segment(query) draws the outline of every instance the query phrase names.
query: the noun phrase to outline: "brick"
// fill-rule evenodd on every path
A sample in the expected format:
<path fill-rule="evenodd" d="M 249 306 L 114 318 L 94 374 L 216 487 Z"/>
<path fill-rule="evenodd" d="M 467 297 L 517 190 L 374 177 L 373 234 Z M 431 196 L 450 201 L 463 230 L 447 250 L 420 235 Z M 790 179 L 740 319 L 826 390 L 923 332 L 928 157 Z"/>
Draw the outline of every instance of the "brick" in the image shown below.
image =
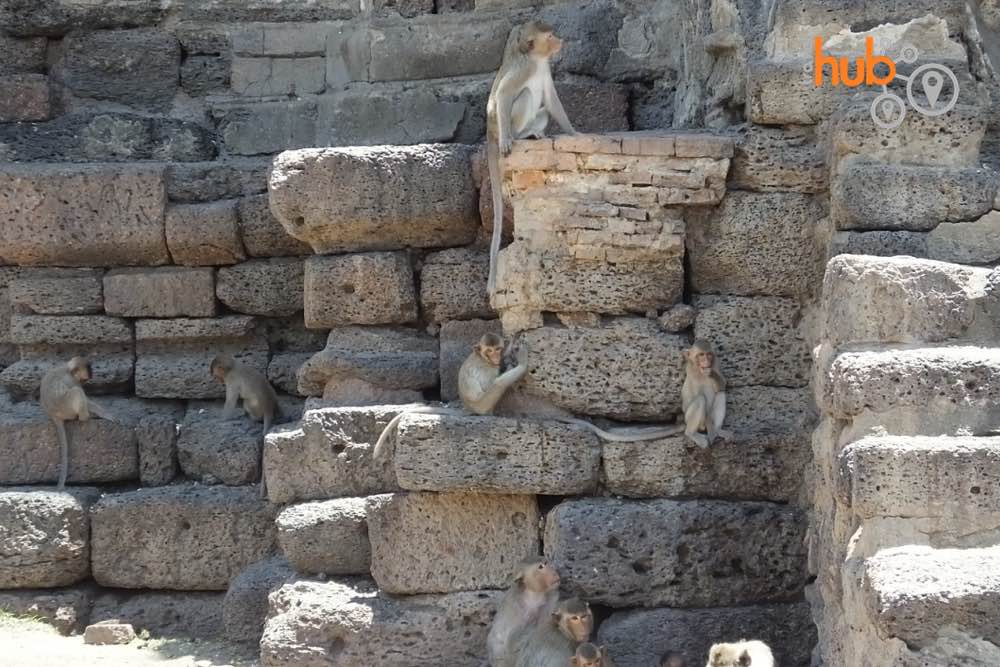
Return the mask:
<path fill-rule="evenodd" d="M 213 270 L 208 268 L 161 267 L 149 269 L 123 269 L 110 271 L 104 278 L 105 310 L 110 314 L 126 317 L 213 317 L 216 313 Z"/>
<path fill-rule="evenodd" d="M 357 254 L 308 258 L 305 263 L 304 284 L 304 302 L 306 326 L 312 328 L 327 328 L 352 324 L 393 324 L 410 322 L 417 318 L 417 302 L 412 268 L 406 253 L 364 253 Z"/>
<path fill-rule="evenodd" d="M 167 245 L 175 263 L 190 266 L 233 264 L 243 260 L 246 256 L 239 234 L 236 213 L 236 204 L 233 200 L 207 204 L 175 204 L 166 210 L 165 225 Z"/>

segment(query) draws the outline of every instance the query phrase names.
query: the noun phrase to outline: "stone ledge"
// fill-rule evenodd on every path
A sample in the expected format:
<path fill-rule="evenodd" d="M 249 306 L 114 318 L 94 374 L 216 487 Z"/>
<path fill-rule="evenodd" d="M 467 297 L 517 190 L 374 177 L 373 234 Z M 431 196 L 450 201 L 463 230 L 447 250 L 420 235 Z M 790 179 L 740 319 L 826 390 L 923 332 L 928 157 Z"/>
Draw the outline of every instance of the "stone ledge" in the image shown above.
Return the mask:
<path fill-rule="evenodd" d="M 734 156 L 735 138 L 729 135 L 704 132 L 684 132 L 651 130 L 643 131 L 594 134 L 558 135 L 552 138 L 533 140 L 519 140 L 514 142 L 511 153 L 507 160 L 510 164 L 509 169 L 518 169 L 522 159 L 530 165 L 542 164 L 547 159 L 542 156 L 550 151 L 566 154 L 596 154 L 696 158 L 700 157 L 719 158 L 730 158 Z"/>

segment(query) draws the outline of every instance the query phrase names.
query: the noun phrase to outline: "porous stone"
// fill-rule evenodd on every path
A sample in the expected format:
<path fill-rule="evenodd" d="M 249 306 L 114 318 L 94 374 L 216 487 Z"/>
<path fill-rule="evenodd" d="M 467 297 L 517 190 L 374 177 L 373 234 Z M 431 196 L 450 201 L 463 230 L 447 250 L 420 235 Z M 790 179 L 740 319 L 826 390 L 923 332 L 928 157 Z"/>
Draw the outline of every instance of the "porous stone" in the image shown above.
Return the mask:
<path fill-rule="evenodd" d="M 177 440 L 179 414 L 171 415 L 155 415 L 144 417 L 140 420 L 137 431 L 139 466 L 139 478 L 142 485 L 147 487 L 168 485 L 173 480 L 178 471 Z"/>
<path fill-rule="evenodd" d="M 695 338 L 711 341 L 719 360 L 722 374 L 728 386 L 753 385 L 766 385 L 800 387 L 808 383 L 811 372 L 810 350 L 800 325 L 801 317 L 800 307 L 796 300 L 778 297 L 760 297 L 700 296 L 693 301 L 698 313 L 694 333 Z"/>
<path fill-rule="evenodd" d="M 833 235 L 828 253 L 831 257 L 840 254 L 867 255 L 886 257 L 901 255 L 923 258 L 928 257 L 927 240 L 927 234 L 918 232 L 881 230 L 868 232 L 857 232 L 853 231 L 837 232 Z"/>
<path fill-rule="evenodd" d="M 112 2 L 93 4 L 80 3 L 72 0 L 47 0 L 43 2 L 26 4 L 18 0 L 5 0 L 0 5 L 0 22 L 9 34 L 59 36 L 84 25 L 91 30 L 151 25 L 161 20 L 168 8 L 158 0 L 116 0 Z"/>
<path fill-rule="evenodd" d="M 128 321 L 120 318 L 101 315 L 69 315 L 63 316 L 14 314 L 11 318 L 10 341 L 19 345 L 66 345 L 109 344 L 131 344 L 132 334 Z"/>
<path fill-rule="evenodd" d="M 251 565 L 234 577 L 225 595 L 223 606 L 223 625 L 225 638 L 230 641 L 251 644 L 259 644 L 268 610 L 268 596 L 294 577 L 295 573 L 284 557 L 274 557 Z"/>
<path fill-rule="evenodd" d="M 589 77 L 576 76 L 570 77 L 561 76 L 555 84 L 560 99 L 577 132 L 613 132 L 629 130 L 629 92 L 626 86 Z M 550 120 L 549 128 L 551 133 L 562 132 L 556 123 Z"/>
<path fill-rule="evenodd" d="M 178 86 L 181 49 L 176 37 L 169 33 L 153 29 L 73 32 L 63 42 L 62 78 L 64 84 L 78 96 L 110 101 L 150 109 L 163 109 L 171 103 Z"/>
<path fill-rule="evenodd" d="M 326 62 L 322 57 L 282 58 L 250 58 L 237 56 L 233 58 L 230 79 L 230 87 L 238 95 L 255 97 L 270 96 L 300 96 L 304 94 L 323 92 L 325 85 Z"/>
<path fill-rule="evenodd" d="M 549 421 L 466 416 L 409 415 L 399 422 L 394 455 L 395 470 L 400 486 L 407 490 L 422 491 L 564 495 L 586 494 L 595 490 L 598 483 L 601 447 L 596 436 L 582 428 Z"/>
<path fill-rule="evenodd" d="M 89 393 L 116 393 L 127 392 L 132 382 L 135 363 L 133 345 L 130 341 L 126 343 L 114 344 L 87 343 L 50 346 L 46 343 L 19 346 L 21 359 L 6 367 L 0 375 L 0 382 L 18 398 L 37 396 L 42 377 L 48 370 L 58 365 L 64 365 L 69 358 L 78 355 L 91 355 L 93 376 L 86 386 Z"/>
<path fill-rule="evenodd" d="M 278 316 L 293 315 L 303 309 L 303 261 L 298 259 L 271 258 L 263 260 L 254 260 L 218 269 L 216 292 L 220 301 L 232 310 L 253 315 Z"/>
<path fill-rule="evenodd" d="M 371 54 L 368 70 L 371 81 L 386 81 L 443 78 L 447 77 L 492 72 L 498 69 L 511 24 L 505 16 L 485 17 L 472 31 L 462 17 L 441 17 L 395 26 L 390 25 L 378 30 L 371 42 Z"/>
<path fill-rule="evenodd" d="M 312 149 L 284 152 L 276 158 L 270 178 L 270 208 L 289 234 L 306 242 L 318 253 L 464 245 L 474 240 L 477 228 L 475 191 L 470 172 L 470 145 L 421 145 Z M 404 190 L 396 185 L 401 182 L 414 184 Z"/>
<path fill-rule="evenodd" d="M 78 587 L 55 589 L 11 590 L 0 592 L 0 611 L 15 615 L 41 619 L 54 627 L 63 635 L 69 635 L 81 631 L 88 621 L 92 602 L 92 590 L 88 585 Z"/>
<path fill-rule="evenodd" d="M 0 76 L 0 84 L 5 91 L 4 97 L 0 99 L 0 123 L 41 121 L 47 120 L 52 114 L 52 108 L 49 78 L 42 74 L 10 74 Z"/>
<path fill-rule="evenodd" d="M 331 667 L 360 667 L 366 665 L 385 667 L 431 667 L 439 664 L 454 667 L 478 667 L 485 659 L 486 640 L 493 613 L 501 598 L 500 591 L 481 591 L 407 597 L 387 596 L 366 579 L 344 579 L 327 582 L 299 581 L 287 584 L 271 596 L 271 607 L 261 644 L 261 667 L 273 667 L 311 660 L 318 654 L 323 655 Z M 337 647 L 336 653 L 329 653 L 329 646 Z"/>
<path fill-rule="evenodd" d="M 766 503 L 703 501 L 585 499 L 562 502 L 546 518 L 544 539 L 545 553 L 561 574 L 563 590 L 598 604 L 616 607 L 643 606 L 724 606 L 754 603 L 792 601 L 799 597 L 807 579 L 804 538 L 806 521 L 800 510 Z"/>
<path fill-rule="evenodd" d="M 87 626 L 84 633 L 84 643 L 91 645 L 118 645 L 127 644 L 136 638 L 136 634 L 132 625 L 125 623 L 118 623 L 111 621 L 105 621 Z"/>
<path fill-rule="evenodd" d="M 183 421 L 180 425 L 177 441 L 177 456 L 181 468 L 188 477 L 206 483 L 220 482 L 229 486 L 238 486 L 256 483 L 260 478 L 260 461 L 263 436 L 260 423 L 243 414 L 237 414 L 233 419 L 223 420 L 221 407 L 216 404 L 190 402 Z"/>
<path fill-rule="evenodd" d="M 688 304 L 679 304 L 674 306 L 659 316 L 657 320 L 663 330 L 669 333 L 679 333 L 689 328 L 695 324 L 697 312 L 695 308 Z"/>
<path fill-rule="evenodd" d="M 661 656 L 671 650 L 679 652 L 688 665 L 700 665 L 715 641 L 734 641 L 740 638 L 754 638 L 765 642 L 772 649 L 777 665 L 808 665 L 816 638 L 816 628 L 811 619 L 809 605 L 803 602 L 775 604 L 742 607 L 681 610 L 665 608 L 614 612 L 600 626 L 596 639 L 599 644 L 606 647 L 619 667 L 646 667 L 656 664 Z"/>
<path fill-rule="evenodd" d="M 135 269 L 117 269 L 109 272 L 103 277 L 104 295 L 104 308 L 109 314 L 127 317 L 213 317 L 216 313 L 216 308 L 213 270 L 208 268 L 158 267 Z"/>
<path fill-rule="evenodd" d="M 242 157 L 237 156 L 218 161 L 189 163 L 174 163 L 168 166 L 166 178 L 167 195 L 171 202 L 189 203 L 202 202 L 256 195 L 267 191 L 267 172 L 270 166 L 270 158 Z"/>
<path fill-rule="evenodd" d="M 0 74 L 35 73 L 43 73 L 47 67 L 46 54 L 47 40 L 43 37 L 18 38 L 5 35 L 0 37 Z"/>
<path fill-rule="evenodd" d="M 97 495 L 94 489 L 63 490 L 24 487 L 3 489 L 0 494 L 0 558 L 0 588 L 52 588 L 74 584 L 87 578 L 89 573 L 91 540 L 88 512 Z"/>
<path fill-rule="evenodd" d="M 115 265 L 153 265 L 167 263 L 168 257 L 164 236 L 164 213 L 165 199 L 162 166 L 130 166 L 126 167 L 7 164 L 0 168 L 0 190 L 8 194 L 0 200 L 0 256 L 4 263 L 26 265 L 100 266 Z"/>
<path fill-rule="evenodd" d="M 239 155 L 255 155 L 268 154 L 315 145 L 316 139 L 316 103 L 310 99 L 289 101 L 230 104 L 216 109 L 212 112 L 218 122 L 224 145 L 229 153 Z"/>
<path fill-rule="evenodd" d="M 366 518 L 366 500 L 362 498 L 341 498 L 327 501 L 310 502 L 289 506 L 280 513 L 276 520 L 279 546 L 297 573 L 308 575 L 367 575 L 371 568 L 371 549 Z"/>
<path fill-rule="evenodd" d="M 312 254 L 311 247 L 288 234 L 272 213 L 269 207 L 267 194 L 241 198 L 237 206 L 240 234 L 248 256 L 256 257 L 295 256 Z"/>
<path fill-rule="evenodd" d="M 180 88 L 189 95 L 196 97 L 222 93 L 229 88 L 232 58 L 228 55 L 187 55 L 181 64 L 180 73 Z"/>
<path fill-rule="evenodd" d="M 427 255 L 420 276 L 420 303 L 425 315 L 434 321 L 459 320 L 481 317 L 487 318 L 493 315 L 486 289 L 489 266 L 488 253 L 469 249 L 457 248 Z"/>
<path fill-rule="evenodd" d="M 683 337 L 663 333 L 655 321 L 635 318 L 614 320 L 599 328 L 567 328 L 545 327 L 524 332 L 523 340 L 530 351 L 529 362 L 532 370 L 522 382 L 526 393 L 544 398 L 572 412 L 628 420 L 661 420 L 679 411 L 682 379 L 682 351 L 689 344 Z M 645 380 L 650 377 L 658 377 L 656 384 Z"/>
<path fill-rule="evenodd" d="M 854 160 L 843 166 L 841 172 L 831 185 L 831 202 L 830 215 L 837 229 L 929 231 L 942 223 L 973 220 L 989 212 L 1000 185 L 1000 177 L 985 168 L 957 168 L 886 164 Z"/>
<path fill-rule="evenodd" d="M 502 335 L 502 328 L 499 320 L 465 320 L 444 322 L 439 333 L 440 348 L 439 355 L 441 399 L 445 401 L 455 401 L 459 399 L 458 388 L 458 372 L 462 364 L 482 336 L 488 333 Z"/>
<path fill-rule="evenodd" d="M 300 501 L 379 494 L 398 490 L 392 466 L 387 462 L 374 463 L 371 451 L 385 426 L 404 406 L 380 406 L 308 409 L 298 424 L 273 429 L 265 439 L 264 462 L 269 498 L 273 503 L 284 504 Z"/>
<path fill-rule="evenodd" d="M 294 352 L 290 353 L 276 353 L 272 355 L 267 367 L 267 379 L 274 387 L 283 392 L 298 396 L 302 395 L 298 388 L 298 372 L 315 354 L 311 352 Z"/>
<path fill-rule="evenodd" d="M 135 628 L 158 637 L 181 637 L 192 640 L 221 638 L 224 594 L 217 592 L 134 592 L 115 591 L 106 592 L 95 599 L 91 618 L 92 622 L 110 619 L 129 623 Z"/>
<path fill-rule="evenodd" d="M 94 579 L 101 585 L 124 588 L 154 588 L 188 590 L 225 590 L 232 578 L 248 565 L 267 556 L 274 546 L 273 509 L 260 499 L 256 488 L 200 487 L 196 485 L 180 485 L 107 495 L 91 510 L 92 566 Z"/>
<path fill-rule="evenodd" d="M 824 153 L 816 138 L 815 129 L 810 126 L 795 126 L 775 128 L 750 124 L 738 138 L 732 165 L 732 184 L 735 188 L 765 192 L 772 191 L 789 191 L 809 193 L 821 192 L 827 189 L 828 171 Z"/>
<path fill-rule="evenodd" d="M 306 326 L 313 328 L 328 328 L 353 324 L 399 324 L 415 320 L 418 314 L 412 266 L 405 252 L 390 253 L 368 253 L 308 258 L 305 262 L 304 279 L 304 305 Z"/>
<path fill-rule="evenodd" d="M 309 22 L 330 20 L 351 19 L 360 13 L 360 3 L 356 0 L 292 0 L 276 4 L 270 0 L 182 0 L 178 8 L 183 18 L 194 21 L 208 21 L 226 23 L 257 22 Z"/>
<path fill-rule="evenodd" d="M 397 148 L 402 145 L 429 144 L 476 139 L 465 137 L 463 132 L 466 116 L 472 113 L 469 102 L 464 99 L 470 94 L 449 94 L 463 84 L 449 83 L 443 86 L 429 87 L 422 83 L 419 88 L 401 88 L 399 84 L 380 84 L 334 92 L 318 98 L 316 144 L 326 146 L 381 146 Z M 327 76 L 339 76 L 336 72 L 328 72 Z M 328 60 L 328 67 L 335 66 Z"/>
<path fill-rule="evenodd" d="M 842 102 L 854 94 L 854 89 L 843 86 L 815 85 L 808 60 L 804 58 L 798 60 L 750 60 L 747 69 L 746 112 L 748 120 L 764 125 L 813 125 L 829 117 Z"/>
<path fill-rule="evenodd" d="M 539 546 L 537 528 L 539 516 L 534 496 L 468 494 L 403 493 L 368 498 L 367 515 L 372 551 L 372 575 L 382 591 L 393 594 L 441 593 L 486 588 L 502 588 L 509 582 L 511 565 L 527 554 L 537 553 Z"/>
<path fill-rule="evenodd" d="M 993 210 L 973 222 L 961 223 L 941 223 L 927 235 L 927 256 L 932 259 L 963 264 L 991 264 L 1000 259 L 1000 211 Z"/>
<path fill-rule="evenodd" d="M 799 297 L 807 295 L 820 279 L 824 258 L 816 234 L 817 224 L 823 216 L 819 204 L 812 196 L 799 193 L 760 193 L 735 191 L 728 193 L 718 208 L 698 215 L 688 214 L 686 239 L 692 289 L 697 293 L 754 296 L 758 295 Z M 759 243 L 760 238 L 768 238 L 768 243 Z"/>
<path fill-rule="evenodd" d="M 44 315 L 70 315 L 99 313 L 105 308 L 102 294 L 101 271 L 91 269 L 43 269 L 35 271 L 23 271 L 8 284 L 8 297 L 12 306 L 18 311 Z"/>
<path fill-rule="evenodd" d="M 192 266 L 233 264 L 244 260 L 246 256 L 239 233 L 236 215 L 236 204 L 233 200 L 207 204 L 174 204 L 166 210 L 165 223 L 166 242 L 175 263 Z"/>

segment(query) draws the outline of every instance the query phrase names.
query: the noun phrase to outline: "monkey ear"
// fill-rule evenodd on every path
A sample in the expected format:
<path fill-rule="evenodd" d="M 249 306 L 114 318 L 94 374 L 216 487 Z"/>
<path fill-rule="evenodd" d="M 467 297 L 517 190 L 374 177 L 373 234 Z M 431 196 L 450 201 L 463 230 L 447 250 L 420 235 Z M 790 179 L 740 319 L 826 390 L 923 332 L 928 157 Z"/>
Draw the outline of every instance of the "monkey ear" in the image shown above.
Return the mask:
<path fill-rule="evenodd" d="M 738 664 L 742 667 L 750 667 L 752 663 L 752 659 L 747 650 L 744 650 L 740 656 Z"/>
<path fill-rule="evenodd" d="M 534 39 L 530 38 L 523 41 L 520 46 L 521 53 L 527 54 L 531 52 L 534 48 Z"/>

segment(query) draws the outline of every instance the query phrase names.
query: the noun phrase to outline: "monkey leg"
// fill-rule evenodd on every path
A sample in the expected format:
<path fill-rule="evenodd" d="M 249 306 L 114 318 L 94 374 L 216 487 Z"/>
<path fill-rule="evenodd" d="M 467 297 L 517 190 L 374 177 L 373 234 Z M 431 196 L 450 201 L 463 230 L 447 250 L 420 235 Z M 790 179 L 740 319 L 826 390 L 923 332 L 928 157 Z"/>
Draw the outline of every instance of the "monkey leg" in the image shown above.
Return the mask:
<path fill-rule="evenodd" d="M 691 402 L 685 411 L 685 436 L 694 443 L 700 447 L 705 448 L 709 447 L 710 442 L 706 434 L 702 433 L 706 423 L 706 401 L 704 396 L 699 394 Z"/>
<path fill-rule="evenodd" d="M 68 441 L 65 426 L 63 420 L 53 420 L 57 434 L 57 438 L 60 445 L 61 456 L 60 471 L 58 481 L 58 488 L 64 488 L 67 480 L 68 472 Z"/>
<path fill-rule="evenodd" d="M 719 392 L 716 396 L 711 408 L 710 427 L 711 427 L 712 439 L 719 438 L 723 440 L 730 440 L 734 437 L 732 432 L 723 428 L 726 412 L 726 392 Z"/>
<path fill-rule="evenodd" d="M 536 98 L 529 89 L 524 89 L 514 100 L 511 113 L 511 124 L 513 139 L 519 139 L 533 137 L 539 138 L 543 136 L 549 120 L 549 114 L 542 104 L 542 100 Z"/>

